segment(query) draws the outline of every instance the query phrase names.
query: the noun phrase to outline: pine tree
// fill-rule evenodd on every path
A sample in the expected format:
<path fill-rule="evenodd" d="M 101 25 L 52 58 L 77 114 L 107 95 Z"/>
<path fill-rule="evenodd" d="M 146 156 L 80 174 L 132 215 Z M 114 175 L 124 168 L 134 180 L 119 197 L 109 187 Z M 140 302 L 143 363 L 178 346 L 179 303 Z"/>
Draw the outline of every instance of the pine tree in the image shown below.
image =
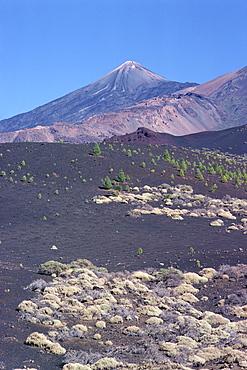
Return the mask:
<path fill-rule="evenodd" d="M 122 182 L 124 182 L 126 179 L 126 177 L 123 170 L 121 169 L 118 175 L 117 180 L 117 181 Z"/>
<path fill-rule="evenodd" d="M 163 157 L 165 161 L 170 162 L 171 160 L 170 154 L 169 153 L 167 148 L 164 153 L 164 156 Z"/>
<path fill-rule="evenodd" d="M 199 168 L 197 170 L 196 178 L 203 180 L 204 178 Z"/>
<path fill-rule="evenodd" d="M 179 175 L 180 177 L 184 177 L 184 172 L 182 168 L 180 168 Z"/>
<path fill-rule="evenodd" d="M 97 143 L 95 143 L 95 145 L 93 149 L 93 155 L 95 156 L 99 156 L 101 154 L 101 150 L 99 144 Z"/>
<path fill-rule="evenodd" d="M 109 177 L 107 176 L 106 176 L 104 184 L 104 188 L 107 189 L 112 189 L 112 183 Z"/>

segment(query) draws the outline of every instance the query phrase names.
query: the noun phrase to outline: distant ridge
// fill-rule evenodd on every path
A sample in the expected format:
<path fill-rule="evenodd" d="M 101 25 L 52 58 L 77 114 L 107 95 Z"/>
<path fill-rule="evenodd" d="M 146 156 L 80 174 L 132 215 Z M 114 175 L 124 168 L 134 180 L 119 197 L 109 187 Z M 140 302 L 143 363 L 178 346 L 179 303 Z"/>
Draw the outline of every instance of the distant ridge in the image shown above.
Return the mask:
<path fill-rule="evenodd" d="M 168 80 L 150 71 L 142 66 L 138 63 L 131 61 L 127 61 L 103 77 L 92 83 L 42 106 L 38 107 L 31 111 L 0 121 L 0 132 L 8 132 L 40 126 L 50 126 L 57 122 L 67 122 L 75 124 L 79 124 L 84 120 L 90 117 L 105 113 L 109 111 L 116 111 L 132 105 L 144 99 L 149 99 L 158 95 L 169 94 L 187 87 L 198 85 L 194 83 L 181 83 Z"/>
<path fill-rule="evenodd" d="M 156 144 L 160 145 L 165 144 L 170 145 L 187 147 L 200 149 L 204 148 L 213 149 L 218 149 L 222 151 L 237 154 L 247 154 L 247 125 L 231 128 L 219 131 L 206 131 L 194 134 L 180 136 L 176 136 L 165 133 L 161 133 L 153 131 L 144 127 L 140 127 L 134 132 L 120 136 L 114 136 L 103 140 L 108 143 L 118 142 L 123 143 L 133 143 Z"/>
<path fill-rule="evenodd" d="M 118 136 L 133 132 L 141 126 L 156 132 L 179 136 L 208 131 L 218 131 L 247 124 L 247 67 L 229 73 L 201 85 L 187 83 L 183 84 L 165 79 L 133 61 L 127 61 L 100 79 L 86 86 L 52 102 L 28 112 L 0 122 L 0 142 L 13 141 L 41 141 L 56 142 L 61 140 L 70 143 L 99 142 L 114 135 Z"/>

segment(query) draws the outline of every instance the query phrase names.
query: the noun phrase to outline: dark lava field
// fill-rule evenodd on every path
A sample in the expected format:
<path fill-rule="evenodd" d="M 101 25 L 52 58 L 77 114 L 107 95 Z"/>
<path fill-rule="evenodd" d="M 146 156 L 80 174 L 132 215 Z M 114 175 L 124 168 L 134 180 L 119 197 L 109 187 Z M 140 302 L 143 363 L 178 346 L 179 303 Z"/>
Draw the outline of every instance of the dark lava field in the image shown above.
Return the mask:
<path fill-rule="evenodd" d="M 247 177 L 247 165 L 244 157 L 215 151 L 190 149 L 164 145 L 100 143 L 101 154 L 93 156 L 94 144 L 34 143 L 0 143 L 0 197 L 1 201 L 0 268 L 1 293 L 0 342 L 0 369 L 28 368 L 51 369 L 61 369 L 61 356 L 50 354 L 38 348 L 33 348 L 24 344 L 27 335 L 34 331 L 41 331 L 41 325 L 23 321 L 16 309 L 21 300 L 32 298 L 35 292 L 23 289 L 33 281 L 40 278 L 38 271 L 39 265 L 50 260 L 67 263 L 80 258 L 89 260 L 95 265 L 106 268 L 111 272 L 131 271 L 172 266 L 184 272 L 197 272 L 206 267 L 219 269 L 221 265 L 247 264 L 246 230 L 243 219 L 247 214 L 245 207 L 233 210 L 234 218 L 224 218 L 224 226 L 215 227 L 209 224 L 220 216 L 212 218 L 205 216 L 193 217 L 185 216 L 181 218 L 169 217 L 165 214 L 143 213 L 134 214 L 133 210 L 144 205 L 137 201 L 100 203 L 94 200 L 109 196 L 109 190 L 114 195 L 142 193 L 145 185 L 153 189 L 168 189 L 163 198 L 154 196 L 148 203 L 150 207 L 163 207 L 164 201 L 175 199 L 169 192 L 169 187 L 173 188 L 180 184 L 192 186 L 194 194 L 202 195 L 207 199 L 246 199 Z M 178 209 L 187 206 L 182 199 L 171 202 L 170 209 Z M 205 204 L 200 203 L 201 196 L 193 206 L 196 210 L 205 208 Z M 107 175 L 112 182 L 112 190 L 104 188 Z M 211 287 L 211 305 L 218 293 L 216 288 Z M 122 169 L 125 177 L 121 182 L 119 176 Z M 52 279 L 48 276 L 42 276 L 47 282 Z M 237 289 L 232 282 L 231 289 Z"/>

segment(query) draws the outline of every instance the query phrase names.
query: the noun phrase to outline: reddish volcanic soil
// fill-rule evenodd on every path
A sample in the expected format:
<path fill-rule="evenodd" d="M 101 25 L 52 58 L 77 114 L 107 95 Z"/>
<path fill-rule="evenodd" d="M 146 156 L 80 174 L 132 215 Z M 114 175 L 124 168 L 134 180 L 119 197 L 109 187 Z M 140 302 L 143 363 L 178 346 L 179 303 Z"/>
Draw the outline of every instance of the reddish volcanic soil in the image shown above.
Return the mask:
<path fill-rule="evenodd" d="M 200 260 L 201 266 L 218 268 L 222 264 L 247 263 L 246 236 L 240 231 L 227 233 L 225 227 L 211 227 L 207 218 L 188 218 L 178 221 L 165 216 L 146 215 L 136 218 L 126 215 L 133 205 L 114 203 L 98 205 L 91 201 L 93 196 L 107 193 L 105 189 L 100 189 L 102 179 L 106 177 L 115 178 L 121 168 L 131 178 L 126 183 L 132 186 L 157 186 L 163 183 L 171 183 L 170 174 L 175 173 L 174 183 L 193 184 L 194 192 L 220 198 L 226 194 L 240 198 L 246 198 L 244 183 L 236 190 L 232 182 L 222 184 L 216 176 L 209 179 L 210 184 L 217 183 L 219 189 L 213 194 L 209 192 L 210 185 L 206 188 L 204 182 L 190 175 L 180 178 L 170 163 L 157 159 L 154 173 L 150 173 L 151 157 L 148 153 L 162 156 L 167 146 L 151 147 L 140 144 L 123 145 L 114 144 L 114 150 L 108 149 L 108 144 L 101 144 L 102 154 L 97 157 L 91 155 L 93 144 L 83 145 L 26 143 L 0 144 L 0 172 L 5 170 L 6 176 L 0 176 L 1 217 L 0 274 L 1 287 L 0 350 L 0 369 L 11 369 L 24 366 L 44 369 L 49 361 L 49 369 L 58 369 L 61 364 L 61 356 L 50 355 L 41 350 L 24 345 L 24 341 L 29 333 L 36 330 L 41 331 L 41 327 L 21 320 L 16 308 L 23 299 L 27 299 L 35 293 L 22 289 L 40 276 L 37 273 L 39 264 L 54 259 L 65 263 L 80 258 L 87 258 L 98 266 L 103 266 L 111 271 L 134 270 L 148 267 L 173 266 L 184 271 L 199 271 L 195 261 Z M 193 153 L 174 148 L 170 149 L 180 158 L 183 154 L 194 160 Z M 122 152 L 123 147 L 139 151 L 129 157 L 126 152 Z M 212 300 L 217 293 L 217 288 L 210 287 Z M 137 257 L 137 248 L 143 248 L 143 254 Z M 147 162 L 146 169 L 139 166 L 143 160 Z M 33 181 L 29 183 L 25 180 L 24 175 L 28 178 L 33 177 Z M 196 158 L 200 161 L 200 153 L 195 153 Z M 226 226 L 231 225 L 231 220 L 226 220 Z M 51 250 L 52 245 L 57 245 L 57 250 Z M 195 250 L 193 256 L 190 252 L 191 247 Z M 40 192 L 42 199 L 36 198 Z M 9 177 L 13 177 L 14 181 L 10 182 Z M 166 174 L 161 173 L 165 168 Z M 20 164 L 25 160 L 25 165 Z"/>

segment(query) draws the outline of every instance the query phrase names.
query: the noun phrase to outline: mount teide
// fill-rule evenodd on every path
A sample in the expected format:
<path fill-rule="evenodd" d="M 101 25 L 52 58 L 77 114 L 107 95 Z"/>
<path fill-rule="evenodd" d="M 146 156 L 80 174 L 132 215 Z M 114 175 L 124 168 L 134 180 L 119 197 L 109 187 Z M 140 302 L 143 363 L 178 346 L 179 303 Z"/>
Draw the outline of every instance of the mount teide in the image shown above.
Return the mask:
<path fill-rule="evenodd" d="M 50 126 L 57 122 L 67 122 L 75 124 L 79 124 L 84 120 L 90 117 L 111 111 L 117 111 L 121 109 L 132 105 L 142 100 L 152 98 L 160 95 L 173 93 L 184 88 L 197 85 L 194 83 L 181 83 L 168 80 L 150 71 L 137 63 L 129 60 L 108 74 L 96 81 L 82 88 L 68 94 L 58 99 L 37 108 L 31 111 L 0 121 L 0 132 L 7 132 L 31 128 L 38 126 Z"/>

